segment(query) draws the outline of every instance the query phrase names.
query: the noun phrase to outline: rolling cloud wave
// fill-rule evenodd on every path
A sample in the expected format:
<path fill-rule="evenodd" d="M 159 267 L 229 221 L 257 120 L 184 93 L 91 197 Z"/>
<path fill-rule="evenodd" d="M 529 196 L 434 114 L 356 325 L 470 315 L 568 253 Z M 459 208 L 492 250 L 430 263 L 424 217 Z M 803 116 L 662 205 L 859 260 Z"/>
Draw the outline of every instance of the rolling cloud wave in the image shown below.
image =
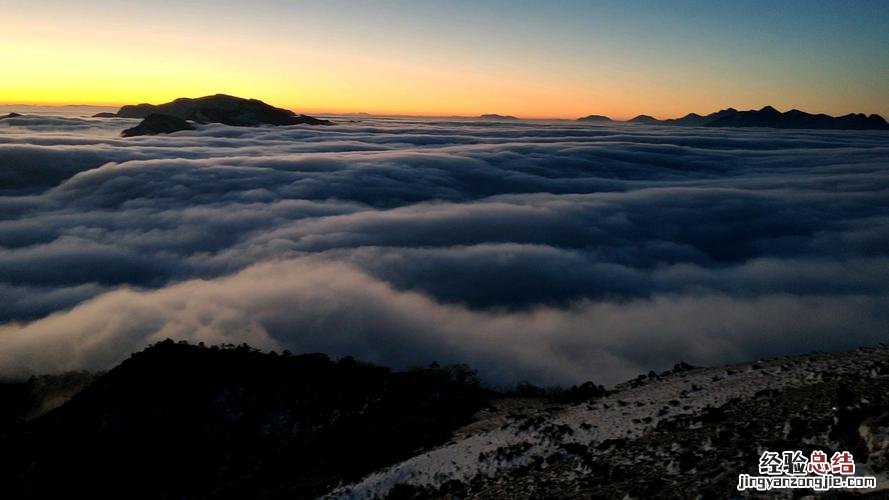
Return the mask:
<path fill-rule="evenodd" d="M 0 121 L 0 376 L 76 368 L 105 368 L 146 343 L 169 336 L 212 342 L 249 342 L 261 347 L 349 355 L 401 366 L 431 362 L 470 362 L 495 384 L 525 379 L 543 383 L 575 382 L 591 378 L 608 384 L 680 361 L 707 364 L 820 349 L 844 348 L 884 340 L 889 324 L 889 150 L 884 132 L 725 130 L 635 126 L 591 126 L 568 123 L 487 123 L 453 120 L 372 119 L 321 129 L 304 127 L 238 128 L 212 125 L 174 135 L 121 140 L 116 134 L 132 121 L 31 116 Z"/>

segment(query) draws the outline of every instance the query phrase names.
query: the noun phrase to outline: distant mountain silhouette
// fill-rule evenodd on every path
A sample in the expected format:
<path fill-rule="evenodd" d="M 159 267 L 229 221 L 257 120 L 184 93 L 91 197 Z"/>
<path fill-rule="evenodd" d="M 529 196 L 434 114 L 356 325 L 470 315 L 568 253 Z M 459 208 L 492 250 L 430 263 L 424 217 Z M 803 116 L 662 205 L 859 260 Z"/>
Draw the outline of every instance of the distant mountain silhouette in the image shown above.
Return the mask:
<path fill-rule="evenodd" d="M 3 116 L 0 116 L 0 120 L 11 118 L 21 117 L 22 115 L 18 113 L 12 112 L 8 114 Z"/>
<path fill-rule="evenodd" d="M 766 106 L 759 110 L 742 111 L 729 114 L 719 117 L 705 124 L 710 127 L 763 127 L 786 128 L 829 129 L 850 129 L 854 130 L 877 129 L 889 130 L 889 124 L 881 117 L 877 115 L 851 114 L 838 117 L 834 117 L 824 114 L 811 114 L 794 109 L 783 113 L 770 106 Z"/>
<path fill-rule="evenodd" d="M 510 115 L 488 114 L 483 114 L 479 116 L 480 119 L 496 121 L 515 120 L 519 120 L 519 118 Z"/>
<path fill-rule="evenodd" d="M 691 113 L 680 118 L 658 121 L 658 123 L 669 125 L 692 126 L 706 126 L 706 124 L 712 121 L 738 112 L 735 108 L 729 108 L 703 116 L 695 113 Z"/>
<path fill-rule="evenodd" d="M 770 106 L 766 106 L 758 110 L 739 111 L 733 108 L 726 109 L 704 116 L 695 113 L 691 113 L 681 118 L 661 120 L 656 120 L 647 116 L 645 123 L 684 126 L 725 127 L 758 127 L 792 129 L 837 129 L 860 130 L 889 130 L 889 124 L 879 115 L 850 114 L 838 117 L 834 117 L 824 114 L 812 114 L 794 109 L 783 113 Z M 630 122 L 639 123 L 638 119 L 646 115 L 641 115 Z"/>
<path fill-rule="evenodd" d="M 649 115 L 641 114 L 629 120 L 628 119 L 628 123 L 639 123 L 643 124 L 648 123 L 655 123 L 659 121 L 655 118 Z"/>
<path fill-rule="evenodd" d="M 305 115 L 298 115 L 289 110 L 275 107 L 255 99 L 247 99 L 221 94 L 196 98 L 180 98 L 168 103 L 158 105 L 146 104 L 130 105 L 124 106 L 117 112 L 117 116 L 125 118 L 145 118 L 152 114 L 167 115 L 199 123 L 220 123 L 233 126 L 285 125 L 305 124 L 314 125 L 331 125 L 332 122 Z"/>
<path fill-rule="evenodd" d="M 93 115 L 91 116 L 94 118 L 113 118 L 118 117 L 118 113 L 106 112 L 101 112 Z"/>
<path fill-rule="evenodd" d="M 577 121 L 596 122 L 612 122 L 611 118 L 603 115 L 589 115 L 584 117 L 578 118 Z"/>
<path fill-rule="evenodd" d="M 146 116 L 144 120 L 139 125 L 125 130 L 121 132 L 121 136 L 126 137 L 149 135 L 166 134 L 186 130 L 194 130 L 194 126 L 186 120 L 175 116 L 154 113 Z"/>

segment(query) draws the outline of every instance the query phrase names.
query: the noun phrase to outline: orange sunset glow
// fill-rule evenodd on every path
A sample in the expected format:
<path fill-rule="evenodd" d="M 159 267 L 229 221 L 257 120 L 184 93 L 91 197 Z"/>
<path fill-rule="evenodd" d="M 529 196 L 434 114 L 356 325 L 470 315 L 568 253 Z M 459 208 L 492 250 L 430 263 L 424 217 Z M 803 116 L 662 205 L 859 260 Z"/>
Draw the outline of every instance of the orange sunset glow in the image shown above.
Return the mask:
<path fill-rule="evenodd" d="M 473 12 L 440 6 L 401 3 L 397 11 L 357 5 L 335 16 L 313 4 L 258 3 L 254 17 L 245 17 L 245 7 L 236 2 L 190 2 L 163 10 L 145 5 L 93 1 L 85 8 L 62 2 L 17 4 L 5 12 L 6 27 L 0 35 L 0 65 L 8 70 L 0 83 L 0 102 L 34 104 L 87 104 L 118 105 L 135 102 L 162 102 L 181 96 L 220 93 L 254 96 L 275 104 L 307 112 L 357 112 L 432 115 L 474 115 L 494 112 L 530 118 L 572 118 L 596 112 L 621 120 L 642 113 L 664 118 L 691 111 L 706 112 L 726 107 L 753 108 L 768 104 L 834 114 L 889 111 L 886 98 L 887 67 L 885 54 L 872 53 L 874 47 L 861 47 L 840 57 L 835 47 L 820 40 L 805 48 L 782 42 L 764 47 L 780 17 L 766 19 L 765 36 L 745 34 L 742 22 L 731 34 L 738 39 L 719 39 L 707 26 L 682 24 L 681 11 L 641 17 L 603 5 L 581 9 L 589 28 L 580 29 L 567 6 L 544 11 L 534 7 L 509 11 L 497 19 L 491 5 Z M 843 70 L 844 65 L 871 57 L 871 74 Z M 429 26 L 435 16 L 448 16 L 448 23 Z M 612 24 L 598 26 L 604 14 L 613 14 Z M 805 57 L 793 57 L 801 49 Z"/>

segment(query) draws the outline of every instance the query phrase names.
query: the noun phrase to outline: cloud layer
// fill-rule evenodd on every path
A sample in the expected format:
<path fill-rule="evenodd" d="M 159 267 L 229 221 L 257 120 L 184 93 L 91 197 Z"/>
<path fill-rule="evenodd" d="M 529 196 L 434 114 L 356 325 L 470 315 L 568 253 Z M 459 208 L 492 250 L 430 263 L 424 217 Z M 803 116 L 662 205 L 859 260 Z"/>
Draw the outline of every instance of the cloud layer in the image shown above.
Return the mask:
<path fill-rule="evenodd" d="M 609 384 L 680 360 L 708 364 L 820 349 L 838 349 L 885 340 L 889 334 L 889 138 L 885 132 L 719 130 L 634 126 L 594 126 L 563 122 L 488 123 L 453 120 L 371 119 L 329 127 L 237 128 L 213 125 L 175 135 L 122 139 L 116 135 L 130 120 L 30 116 L 0 121 L 0 377 L 76 368 L 105 368 L 149 342 L 168 336 L 214 342 L 248 342 L 268 348 L 348 354 L 398 366 L 437 362 L 471 362 L 492 382 L 567 383 L 590 378 Z"/>

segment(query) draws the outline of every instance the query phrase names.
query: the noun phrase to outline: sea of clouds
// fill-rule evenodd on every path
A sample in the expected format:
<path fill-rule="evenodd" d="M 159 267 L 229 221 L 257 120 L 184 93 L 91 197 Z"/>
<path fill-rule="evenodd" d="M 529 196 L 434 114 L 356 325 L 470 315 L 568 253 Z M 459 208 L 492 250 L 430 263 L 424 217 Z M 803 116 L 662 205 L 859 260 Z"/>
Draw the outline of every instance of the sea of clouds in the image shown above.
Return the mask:
<path fill-rule="evenodd" d="M 213 125 L 168 136 L 120 138 L 118 134 L 138 121 L 76 117 L 32 115 L 0 121 L 0 377 L 76 369 L 106 369 L 148 344 L 168 337 L 210 343 L 249 343 L 258 348 L 344 355 L 400 367 L 430 363 L 469 362 L 489 383 L 573 383 L 589 379 L 608 384 L 682 361 L 711 364 L 877 343 L 889 339 L 889 134 L 880 132 L 812 131 L 590 125 L 570 122 L 497 122 L 395 118 L 337 119 L 332 127 L 239 128 Z"/>

